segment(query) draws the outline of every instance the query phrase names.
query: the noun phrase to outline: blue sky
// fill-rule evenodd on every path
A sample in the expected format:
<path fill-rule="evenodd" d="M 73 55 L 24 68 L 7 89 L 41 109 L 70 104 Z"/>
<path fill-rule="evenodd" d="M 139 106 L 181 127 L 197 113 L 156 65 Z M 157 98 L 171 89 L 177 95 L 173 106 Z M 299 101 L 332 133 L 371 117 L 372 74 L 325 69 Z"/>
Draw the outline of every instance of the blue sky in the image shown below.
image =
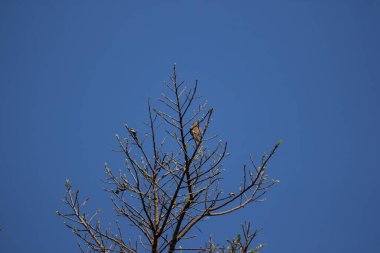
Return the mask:
<path fill-rule="evenodd" d="M 199 91 L 215 109 L 213 129 L 229 142 L 231 156 L 226 163 L 226 177 L 232 185 L 251 152 L 257 156 L 270 149 L 281 138 L 284 143 L 271 163 L 269 175 L 282 181 L 267 196 L 267 201 L 240 211 L 223 219 L 210 220 L 201 231 L 204 239 L 211 232 L 219 243 L 236 233 L 244 220 L 250 220 L 259 228 L 263 229 L 257 241 L 267 243 L 263 253 L 380 252 L 379 158 L 380 54 L 380 2 L 373 0 L 336 0 L 172 1 L 0 1 L 0 156 L 1 160 L 0 195 L 0 252 L 77 252 L 76 239 L 63 225 L 54 212 L 63 208 L 64 180 L 70 177 L 74 186 L 80 188 L 82 196 L 91 196 L 90 208 L 104 207 L 104 220 L 111 219 L 109 196 L 102 191 L 103 163 L 118 165 L 122 158 L 111 150 L 117 146 L 114 133 L 124 134 L 123 127 L 125 121 L 139 129 L 147 119 L 146 104 L 148 97 L 155 99 L 164 91 L 163 82 L 168 80 L 173 62 L 177 64 L 179 78 L 191 83 L 197 78 L 200 82 Z"/>

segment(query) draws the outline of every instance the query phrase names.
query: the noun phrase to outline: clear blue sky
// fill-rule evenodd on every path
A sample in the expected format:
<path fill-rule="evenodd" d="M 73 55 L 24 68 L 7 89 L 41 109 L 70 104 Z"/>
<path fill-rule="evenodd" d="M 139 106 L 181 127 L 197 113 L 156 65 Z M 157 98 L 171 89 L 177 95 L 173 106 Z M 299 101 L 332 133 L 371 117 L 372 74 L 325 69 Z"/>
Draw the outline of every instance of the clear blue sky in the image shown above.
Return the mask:
<path fill-rule="evenodd" d="M 117 166 L 122 158 L 112 151 L 117 145 L 114 139 L 114 133 L 124 134 L 123 127 L 125 121 L 139 129 L 146 119 L 147 97 L 158 98 L 163 89 L 162 83 L 167 80 L 173 63 L 177 63 L 179 78 L 189 81 L 200 80 L 200 92 L 215 109 L 214 128 L 229 143 L 231 156 L 226 164 L 226 177 L 235 182 L 242 166 L 251 152 L 257 156 L 270 149 L 281 138 L 283 145 L 272 162 L 269 173 L 282 181 L 267 196 L 268 200 L 224 219 L 212 220 L 205 224 L 203 238 L 211 231 L 219 243 L 238 230 L 241 221 L 250 220 L 263 230 L 257 241 L 267 243 L 264 253 L 333 253 L 380 252 L 379 152 L 380 130 L 380 48 L 380 2 L 375 0 L 324 0 L 180 1 L 169 0 L 163 1 L 37 1 L 2 0 L 0 4 L 0 200 L 0 252 L 78 252 L 74 237 L 55 214 L 55 210 L 63 208 L 64 180 L 69 177 L 84 196 L 91 196 L 89 208 L 105 207 L 105 221 L 109 219 L 109 198 L 102 190 L 103 162 Z"/>

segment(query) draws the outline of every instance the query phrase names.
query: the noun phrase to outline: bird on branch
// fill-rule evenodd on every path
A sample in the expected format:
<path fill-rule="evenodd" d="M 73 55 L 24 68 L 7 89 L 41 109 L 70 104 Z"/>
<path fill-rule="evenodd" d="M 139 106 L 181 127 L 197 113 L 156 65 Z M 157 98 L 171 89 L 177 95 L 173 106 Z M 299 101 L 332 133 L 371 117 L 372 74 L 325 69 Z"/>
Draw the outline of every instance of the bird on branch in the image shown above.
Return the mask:
<path fill-rule="evenodd" d="M 190 133 L 195 141 L 198 143 L 201 141 L 202 135 L 202 131 L 199 125 L 199 123 L 200 122 L 196 121 L 191 125 L 190 129 Z"/>
<path fill-rule="evenodd" d="M 119 187 L 117 187 L 117 189 L 115 191 L 116 194 L 120 194 L 119 193 L 124 191 L 127 190 L 127 185 L 123 184 Z"/>
<path fill-rule="evenodd" d="M 133 139 L 137 140 L 137 135 L 136 131 L 132 128 L 129 128 L 129 131 L 133 138 Z"/>

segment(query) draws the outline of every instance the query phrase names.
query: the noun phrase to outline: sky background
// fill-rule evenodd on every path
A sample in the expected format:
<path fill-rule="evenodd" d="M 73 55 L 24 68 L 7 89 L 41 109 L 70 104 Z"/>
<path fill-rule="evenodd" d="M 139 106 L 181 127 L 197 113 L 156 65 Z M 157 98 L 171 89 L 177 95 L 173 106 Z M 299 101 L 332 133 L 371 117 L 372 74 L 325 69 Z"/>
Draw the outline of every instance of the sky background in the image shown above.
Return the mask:
<path fill-rule="evenodd" d="M 80 188 L 82 197 L 90 196 L 89 209 L 94 210 L 102 206 L 104 221 L 112 221 L 112 210 L 108 195 L 102 190 L 103 164 L 107 161 L 114 170 L 123 158 L 111 150 L 117 147 L 114 134 L 126 135 L 122 125 L 127 122 L 139 130 L 147 120 L 147 98 L 157 99 L 164 90 L 163 82 L 168 80 L 173 63 L 177 64 L 179 78 L 190 84 L 199 79 L 199 91 L 215 109 L 213 130 L 220 133 L 222 139 L 228 141 L 231 155 L 226 163 L 227 188 L 236 181 L 250 153 L 258 157 L 264 152 L 268 152 L 280 138 L 284 141 L 270 165 L 269 175 L 282 181 L 268 193 L 266 202 L 253 205 L 225 218 L 208 221 L 203 227 L 201 237 L 194 242 L 202 242 L 211 232 L 220 244 L 237 233 L 242 222 L 248 219 L 262 230 L 257 242 L 267 243 L 263 253 L 333 253 L 380 252 L 379 144 L 380 114 L 380 48 L 380 2 L 375 0 L 330 0 L 176 1 L 172 0 L 156 1 L 38 1 L 2 0 L 0 4 L 0 221 L 0 251 L 16 253 L 27 252 L 77 252 L 76 239 L 55 214 L 56 209 L 63 210 L 64 180 L 70 177 L 74 188 Z"/>

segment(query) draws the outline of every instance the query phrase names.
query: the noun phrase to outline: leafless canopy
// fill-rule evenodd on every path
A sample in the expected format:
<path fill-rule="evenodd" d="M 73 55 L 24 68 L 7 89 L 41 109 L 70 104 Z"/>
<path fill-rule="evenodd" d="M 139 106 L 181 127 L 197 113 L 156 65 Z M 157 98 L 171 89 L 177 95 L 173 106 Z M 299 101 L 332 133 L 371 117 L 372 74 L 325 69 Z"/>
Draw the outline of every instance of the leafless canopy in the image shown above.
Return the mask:
<path fill-rule="evenodd" d="M 179 246 L 181 241 L 190 239 L 195 235 L 190 233 L 196 225 L 208 218 L 231 213 L 251 203 L 259 201 L 266 192 L 276 181 L 268 179 L 266 175 L 267 164 L 279 146 L 279 142 L 268 155 L 264 155 L 257 166 L 250 157 L 250 164 L 241 168 L 242 178 L 240 186 L 236 192 L 225 193 L 221 190 L 222 162 L 227 154 L 227 142 L 218 141 L 218 136 L 209 134 L 213 110 L 206 103 L 196 104 L 200 99 L 197 95 L 198 82 L 190 89 L 177 80 L 175 65 L 170 83 L 165 84 L 169 94 L 161 94 L 159 110 L 152 108 L 149 101 L 148 106 L 149 121 L 147 125 L 147 133 L 141 133 L 126 124 L 127 137 L 123 138 L 116 136 L 120 149 L 125 157 L 125 170 L 115 173 L 105 164 L 107 191 L 112 195 L 111 199 L 117 214 L 125 218 L 140 231 L 139 237 L 135 238 L 126 231 L 122 232 L 123 227 L 117 221 L 114 232 L 110 227 L 103 229 L 100 221 L 95 219 L 97 212 L 93 215 L 87 215 L 83 208 L 85 202 L 80 202 L 77 191 L 72 190 L 70 182 L 66 182 L 67 191 L 64 201 L 68 208 L 68 212 L 56 212 L 67 221 L 66 225 L 84 242 L 85 246 L 80 246 L 81 252 L 138 252 L 145 251 L 153 253 L 183 251 L 214 252 L 257 252 L 261 246 L 256 249 L 249 249 L 257 231 L 251 232 L 249 223 L 243 226 L 243 236 L 228 242 L 228 246 L 218 247 L 211 240 L 203 246 L 191 248 L 183 248 Z"/>

